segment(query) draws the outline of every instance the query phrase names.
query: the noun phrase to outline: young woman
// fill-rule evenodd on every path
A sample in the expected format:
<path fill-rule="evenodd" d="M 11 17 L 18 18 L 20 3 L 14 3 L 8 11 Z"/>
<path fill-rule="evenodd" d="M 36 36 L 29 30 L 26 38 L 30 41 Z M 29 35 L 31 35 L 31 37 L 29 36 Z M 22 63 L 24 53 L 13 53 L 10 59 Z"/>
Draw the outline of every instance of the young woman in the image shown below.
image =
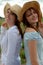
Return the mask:
<path fill-rule="evenodd" d="M 20 56 L 19 55 L 21 47 L 22 37 L 22 31 L 20 27 L 20 23 L 18 19 L 19 19 L 19 13 L 21 9 L 22 8 L 18 5 L 11 6 L 7 3 L 4 8 L 5 20 L 6 21 L 2 24 L 1 29 L 1 46 L 2 52 L 1 57 L 2 65 L 21 65 Z M 7 26 L 8 26 L 8 30 L 6 31 Z"/>
<path fill-rule="evenodd" d="M 26 65 L 43 65 L 43 39 L 41 33 L 40 35 L 39 27 L 40 22 L 41 24 L 42 13 L 41 15 L 40 4 L 36 1 L 29 1 L 31 2 L 26 2 L 23 6 L 21 11 L 20 20 L 21 21 L 22 21 L 25 26 L 24 37 L 24 47 L 25 51 L 26 61 L 27 62 Z"/>

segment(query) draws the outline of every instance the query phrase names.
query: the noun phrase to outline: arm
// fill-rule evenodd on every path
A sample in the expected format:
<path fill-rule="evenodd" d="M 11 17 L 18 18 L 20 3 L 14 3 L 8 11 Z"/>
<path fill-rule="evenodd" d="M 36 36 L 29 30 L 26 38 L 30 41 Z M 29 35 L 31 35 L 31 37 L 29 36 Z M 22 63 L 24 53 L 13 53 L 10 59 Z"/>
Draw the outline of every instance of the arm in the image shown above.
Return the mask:
<path fill-rule="evenodd" d="M 7 30 L 7 23 L 5 21 L 1 26 L 1 41 L 2 39 L 5 35 Z"/>
<path fill-rule="evenodd" d="M 1 27 L 1 36 L 0 34 L 1 38 L 0 41 L 2 41 L 4 36 L 5 36 L 5 35 L 7 31 L 7 29 L 2 26 Z"/>
<path fill-rule="evenodd" d="M 31 64 L 34 65 L 39 65 L 38 60 L 37 49 L 37 41 L 36 40 L 32 40 L 28 42 L 29 51 L 30 55 Z"/>
<path fill-rule="evenodd" d="M 38 52 L 36 51 L 38 51 L 37 48 L 38 40 L 40 39 L 40 35 L 38 35 L 36 31 L 34 29 L 30 28 L 29 28 L 27 29 L 26 30 L 26 34 L 24 36 L 24 40 L 27 40 L 28 42 L 28 47 L 30 55 L 30 57 L 31 65 L 39 65 L 39 64 Z"/>

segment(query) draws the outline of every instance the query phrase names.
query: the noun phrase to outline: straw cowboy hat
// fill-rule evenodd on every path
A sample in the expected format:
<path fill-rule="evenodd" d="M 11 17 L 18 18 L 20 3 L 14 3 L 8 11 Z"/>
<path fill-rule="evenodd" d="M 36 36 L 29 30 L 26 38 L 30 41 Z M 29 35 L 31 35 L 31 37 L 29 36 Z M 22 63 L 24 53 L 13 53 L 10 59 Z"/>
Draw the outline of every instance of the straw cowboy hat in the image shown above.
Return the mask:
<path fill-rule="evenodd" d="M 39 23 L 41 21 L 42 15 L 40 8 L 40 4 L 36 1 L 29 1 L 31 2 L 26 2 L 23 6 L 20 13 L 20 21 L 24 20 L 23 19 L 23 16 L 26 11 L 30 8 L 31 8 L 35 9 L 38 14 L 39 18 Z"/>
<path fill-rule="evenodd" d="M 19 14 L 21 10 L 21 7 L 20 6 L 16 4 L 12 6 L 8 3 L 7 3 L 4 8 L 4 15 L 6 15 L 6 11 L 9 9 L 18 16 L 19 19 Z"/>
<path fill-rule="evenodd" d="M 7 3 L 4 8 L 4 15 L 6 15 L 7 10 L 12 7 L 9 5 L 11 4 Z"/>

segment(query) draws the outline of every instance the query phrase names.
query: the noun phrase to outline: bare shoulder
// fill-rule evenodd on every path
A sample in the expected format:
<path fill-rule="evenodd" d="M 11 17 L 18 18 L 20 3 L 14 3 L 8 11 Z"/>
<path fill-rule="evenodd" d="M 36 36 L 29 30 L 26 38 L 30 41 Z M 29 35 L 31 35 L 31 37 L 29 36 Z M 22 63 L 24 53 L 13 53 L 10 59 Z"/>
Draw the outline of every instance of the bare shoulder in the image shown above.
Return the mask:
<path fill-rule="evenodd" d="M 35 32 L 36 30 L 32 28 L 26 28 L 25 32 Z"/>

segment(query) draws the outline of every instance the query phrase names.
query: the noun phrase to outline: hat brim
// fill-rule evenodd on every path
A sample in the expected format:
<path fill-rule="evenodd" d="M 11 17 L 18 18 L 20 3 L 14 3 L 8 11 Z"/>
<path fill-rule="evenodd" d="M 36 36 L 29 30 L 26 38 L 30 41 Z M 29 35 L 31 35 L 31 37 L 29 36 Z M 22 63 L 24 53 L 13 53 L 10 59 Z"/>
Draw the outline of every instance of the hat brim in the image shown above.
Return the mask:
<path fill-rule="evenodd" d="M 6 15 L 7 10 L 11 8 L 11 5 L 8 3 L 7 3 L 4 8 L 4 15 Z"/>
<path fill-rule="evenodd" d="M 27 2 L 24 4 L 20 13 L 21 14 L 20 17 L 20 21 L 22 21 L 24 13 L 30 8 L 31 8 L 35 9 L 39 16 L 39 20 L 42 16 L 42 14 L 40 8 L 40 4 L 36 1 L 29 1 L 31 2 Z"/>

